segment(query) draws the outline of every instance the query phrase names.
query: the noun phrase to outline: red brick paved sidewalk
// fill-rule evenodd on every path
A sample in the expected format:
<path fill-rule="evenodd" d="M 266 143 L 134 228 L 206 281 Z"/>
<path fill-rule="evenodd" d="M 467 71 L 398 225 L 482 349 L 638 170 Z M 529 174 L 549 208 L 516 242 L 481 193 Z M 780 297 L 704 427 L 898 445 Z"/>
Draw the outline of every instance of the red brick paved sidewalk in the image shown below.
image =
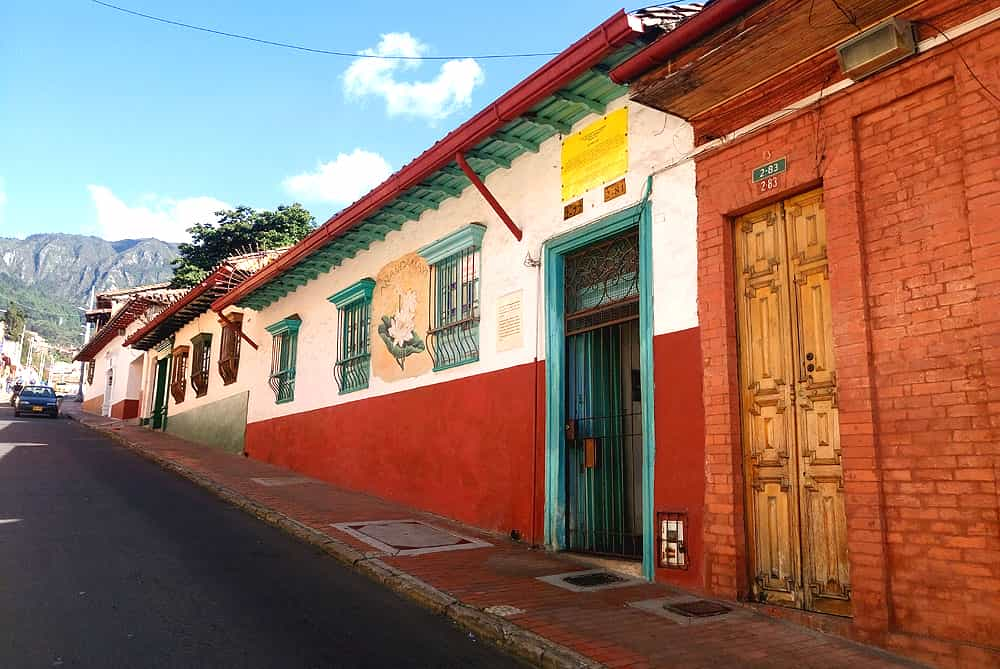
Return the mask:
<path fill-rule="evenodd" d="M 536 577 L 588 569 L 562 555 L 536 550 L 441 518 L 312 479 L 291 485 L 265 486 L 250 479 L 297 476 L 294 472 L 178 439 L 166 434 L 80 413 L 79 403 L 65 402 L 63 413 L 111 435 L 146 455 L 210 488 L 229 500 L 317 544 L 360 571 L 432 607 L 516 653 L 547 666 L 576 666 L 589 664 L 584 657 L 611 667 L 800 667 L 845 668 L 905 666 L 914 665 L 869 648 L 772 619 L 734 604 L 733 613 L 685 625 L 627 605 L 634 602 L 687 594 L 671 587 L 647 583 L 589 592 L 573 592 L 539 581 Z M 373 547 L 330 526 L 334 523 L 414 518 L 494 545 L 489 547 L 400 557 L 378 554 Z M 524 612 L 502 618 L 481 613 L 484 608 L 504 605 Z"/>

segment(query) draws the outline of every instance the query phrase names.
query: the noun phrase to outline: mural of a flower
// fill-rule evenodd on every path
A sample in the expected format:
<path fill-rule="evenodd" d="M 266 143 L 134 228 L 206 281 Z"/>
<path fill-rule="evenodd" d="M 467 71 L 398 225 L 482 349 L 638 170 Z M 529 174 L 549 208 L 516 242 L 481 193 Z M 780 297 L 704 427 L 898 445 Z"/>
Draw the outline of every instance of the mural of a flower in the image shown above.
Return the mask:
<path fill-rule="evenodd" d="M 425 343 L 415 331 L 415 323 L 417 303 L 417 296 L 415 290 L 409 290 L 398 295 L 398 309 L 394 315 L 381 315 L 381 322 L 378 327 L 378 332 L 388 351 L 392 354 L 400 368 L 404 368 L 405 358 L 414 353 L 425 351 Z"/>

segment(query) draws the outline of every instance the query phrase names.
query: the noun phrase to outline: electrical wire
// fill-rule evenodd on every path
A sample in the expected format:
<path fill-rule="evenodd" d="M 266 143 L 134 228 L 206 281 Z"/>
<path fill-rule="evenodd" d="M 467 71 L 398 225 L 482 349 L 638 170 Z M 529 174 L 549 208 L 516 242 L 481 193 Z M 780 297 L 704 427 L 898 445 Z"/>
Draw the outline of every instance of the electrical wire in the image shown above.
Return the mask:
<path fill-rule="evenodd" d="M 242 34 L 223 31 L 178 21 L 140 12 L 99 0 L 90 0 L 92 3 L 127 14 L 153 21 L 201 32 L 277 47 L 318 54 L 354 58 L 366 58 L 388 60 L 423 61 L 439 61 L 465 59 L 475 59 L 479 60 L 548 57 L 558 55 L 559 52 L 537 52 L 473 55 L 453 56 L 424 56 L 382 55 L 322 49 L 265 39 Z"/>

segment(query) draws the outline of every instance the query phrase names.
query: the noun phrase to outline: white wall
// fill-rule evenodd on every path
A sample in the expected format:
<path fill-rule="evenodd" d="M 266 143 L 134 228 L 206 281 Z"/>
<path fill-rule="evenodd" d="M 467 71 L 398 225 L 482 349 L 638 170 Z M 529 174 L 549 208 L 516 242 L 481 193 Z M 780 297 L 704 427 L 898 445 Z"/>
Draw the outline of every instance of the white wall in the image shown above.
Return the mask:
<path fill-rule="evenodd" d="M 629 168 L 626 195 L 605 203 L 600 186 L 584 195 L 584 212 L 564 222 L 560 187 L 561 139 L 558 135 L 545 142 L 538 153 L 527 153 L 516 159 L 510 170 L 499 169 L 488 177 L 485 183 L 524 233 L 523 241 L 518 243 L 475 188 L 468 187 L 460 197 L 446 200 L 437 211 L 430 210 L 349 261 L 303 286 L 260 312 L 245 330 L 262 346 L 252 365 L 241 366 L 241 379 L 251 384 L 249 423 L 496 370 L 544 358 L 544 315 L 541 310 L 543 284 L 538 269 L 524 266 L 527 253 L 539 260 L 544 242 L 569 230 L 586 225 L 640 201 L 647 178 L 657 167 L 691 150 L 693 137 L 690 127 L 681 120 L 629 102 L 624 97 L 608 106 L 608 112 L 629 106 Z M 482 246 L 480 361 L 391 383 L 372 375 L 369 388 L 340 397 L 333 375 L 336 352 L 337 309 L 326 298 L 364 277 L 375 277 L 382 266 L 473 221 L 488 225 Z M 696 281 L 696 211 L 694 163 L 655 177 L 652 196 L 653 243 L 654 333 L 661 334 L 697 326 Z M 263 328 L 296 312 L 301 316 L 294 402 L 277 405 L 268 384 L 271 338 Z M 496 350 L 496 299 L 518 289 L 523 290 L 523 347 L 501 353 Z M 578 122 L 576 130 L 598 118 L 594 114 Z"/>
<path fill-rule="evenodd" d="M 242 393 L 252 386 L 256 389 L 255 378 L 258 368 L 255 364 L 255 358 L 265 354 L 270 361 L 270 337 L 265 341 L 260 352 L 256 351 L 245 341 L 241 342 L 239 371 L 235 383 L 224 385 L 218 370 L 218 360 L 221 343 L 222 329 L 218 316 L 213 312 L 204 312 L 176 332 L 174 346 L 190 346 L 186 376 L 187 386 L 183 402 L 177 404 L 168 391 L 168 416 L 174 416 L 236 394 Z M 203 396 L 198 398 L 190 383 L 193 354 L 191 338 L 206 331 L 212 335 L 210 355 L 210 378 L 207 393 Z M 230 314 L 235 311 L 243 314 L 243 326 L 245 332 L 258 327 L 257 313 L 251 310 L 231 309 L 223 313 Z M 155 382 L 155 357 L 148 383 L 151 387 Z M 273 397 L 269 388 L 266 388 L 266 372 L 265 374 L 265 391 Z M 259 346 L 262 340 L 255 339 Z"/>

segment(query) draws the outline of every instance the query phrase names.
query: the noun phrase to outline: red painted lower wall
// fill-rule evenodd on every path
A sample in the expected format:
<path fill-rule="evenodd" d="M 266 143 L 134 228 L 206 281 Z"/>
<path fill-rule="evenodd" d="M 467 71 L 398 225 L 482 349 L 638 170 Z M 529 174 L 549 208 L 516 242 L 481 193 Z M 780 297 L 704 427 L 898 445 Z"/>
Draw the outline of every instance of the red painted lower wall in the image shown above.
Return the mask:
<path fill-rule="evenodd" d="M 139 417 L 139 400 L 135 399 L 126 399 L 113 404 L 110 410 L 111 417 L 126 420 Z"/>
<path fill-rule="evenodd" d="M 656 579 L 698 589 L 704 589 L 703 513 L 705 488 L 704 411 L 702 400 L 702 359 L 699 327 L 654 337 L 654 360 L 656 460 L 654 475 L 654 508 L 656 512 L 675 511 L 686 512 L 688 522 L 686 543 L 689 565 L 686 570 L 670 569 L 656 569 Z"/>
<path fill-rule="evenodd" d="M 534 437 L 543 418 L 536 424 L 536 406 L 541 406 L 543 385 L 539 384 L 536 403 L 536 373 L 544 381 L 543 365 L 528 364 L 411 390 L 249 424 L 246 433 L 246 450 L 251 457 L 285 466 L 350 489 L 368 492 L 387 499 L 444 515 L 482 528 L 506 533 L 516 528 L 527 541 L 542 539 L 538 534 L 544 502 L 543 478 L 544 448 Z"/>
<path fill-rule="evenodd" d="M 545 365 L 539 362 L 384 396 L 248 424 L 245 449 L 251 457 L 290 468 L 353 490 L 362 491 L 504 534 L 516 529 L 526 542 L 543 543 L 545 492 Z M 654 504 L 657 511 L 685 511 L 689 518 L 687 545 L 690 564 L 688 570 L 656 570 L 658 579 L 697 588 L 703 588 L 704 421 L 701 394 L 701 358 L 699 330 L 695 328 L 654 338 L 656 448 Z"/>
<path fill-rule="evenodd" d="M 86 400 L 82 403 L 81 408 L 84 412 L 95 414 L 101 414 L 102 407 L 103 405 L 104 395 L 102 394 Z"/>

